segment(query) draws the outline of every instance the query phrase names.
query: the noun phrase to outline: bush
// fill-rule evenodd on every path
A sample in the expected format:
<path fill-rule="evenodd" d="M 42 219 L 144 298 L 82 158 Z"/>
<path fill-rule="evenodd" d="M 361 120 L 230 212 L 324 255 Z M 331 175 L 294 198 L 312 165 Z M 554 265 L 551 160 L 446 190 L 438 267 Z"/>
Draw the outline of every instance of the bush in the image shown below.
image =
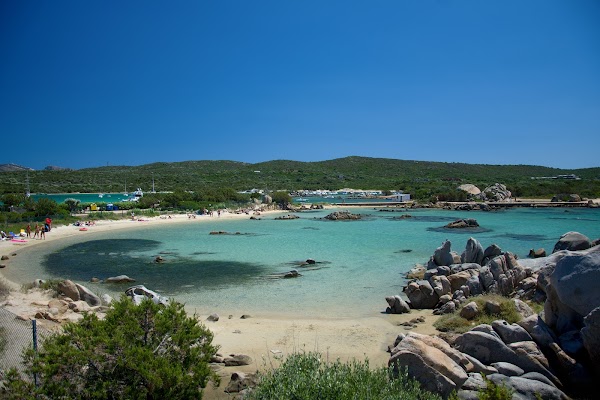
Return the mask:
<path fill-rule="evenodd" d="M 4 386 L 3 398 L 28 399 L 40 398 L 131 399 L 178 399 L 199 398 L 210 379 L 219 380 L 207 363 L 217 350 L 212 344 L 213 334 L 195 319 L 186 315 L 182 304 L 173 301 L 166 307 L 160 306 L 147 299 L 137 307 L 124 295 L 106 314 L 105 319 L 101 320 L 93 313 L 85 314 L 81 321 L 65 325 L 62 333 L 56 334 L 44 340 L 38 353 L 28 350 L 25 355 L 25 365 L 29 373 L 37 373 L 39 383 L 38 387 L 14 370 L 5 376 L 0 386 Z"/>
<path fill-rule="evenodd" d="M 287 357 L 280 367 L 261 375 L 257 387 L 248 394 L 245 399 L 294 399 L 298 400 L 307 399 L 333 400 L 344 399 L 369 399 L 373 400 L 382 399 L 441 399 L 437 395 L 421 390 L 419 383 L 409 378 L 405 372 L 400 374 L 397 378 L 391 378 L 391 372 L 383 367 L 375 370 L 370 369 L 368 360 L 364 362 L 354 361 L 343 363 L 338 360 L 332 363 L 324 361 L 322 355 L 318 353 L 296 353 Z"/>
<path fill-rule="evenodd" d="M 497 385 L 493 382 L 484 376 L 483 378 L 486 384 L 485 388 L 480 389 L 478 393 L 478 400 L 512 400 L 512 390 L 504 385 Z"/>

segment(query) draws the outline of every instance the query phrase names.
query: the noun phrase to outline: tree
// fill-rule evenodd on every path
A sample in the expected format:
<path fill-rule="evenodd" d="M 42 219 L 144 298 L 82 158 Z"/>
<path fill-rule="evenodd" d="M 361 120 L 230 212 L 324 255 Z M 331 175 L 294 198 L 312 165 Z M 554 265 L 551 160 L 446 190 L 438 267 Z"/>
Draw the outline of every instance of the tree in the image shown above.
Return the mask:
<path fill-rule="evenodd" d="M 64 202 L 68 207 L 71 213 L 73 213 L 77 208 L 80 202 L 80 200 L 72 198 L 66 198 Z"/>
<path fill-rule="evenodd" d="M 35 212 L 36 216 L 48 216 L 56 214 L 58 210 L 58 204 L 52 200 L 45 198 L 41 198 L 36 201 L 35 207 Z"/>
<path fill-rule="evenodd" d="M 18 206 L 25 201 L 25 196 L 21 194 L 9 193 L 7 193 L 2 196 L 1 200 L 6 207 L 9 208 L 13 206 Z"/>
<path fill-rule="evenodd" d="M 40 382 L 37 387 L 13 370 L 4 380 L 5 391 L 4 396 L 10 398 L 54 398 L 69 399 L 74 398 L 97 399 L 178 399 L 201 398 L 202 390 L 210 379 L 218 383 L 218 377 L 209 367 L 209 361 L 219 348 L 212 345 L 213 334 L 193 317 L 187 316 L 182 304 L 172 301 L 166 308 L 146 299 L 137 307 L 128 297 L 124 296 L 114 303 L 102 321 L 93 313 L 86 314 L 81 321 L 65 325 L 62 333 L 56 334 L 45 340 L 38 354 L 30 349 L 25 356 L 25 364 L 29 372 L 36 373 Z"/>
<path fill-rule="evenodd" d="M 278 191 L 272 194 L 272 200 L 277 204 L 283 207 L 284 207 L 291 203 L 292 199 L 288 192 L 282 191 Z"/>

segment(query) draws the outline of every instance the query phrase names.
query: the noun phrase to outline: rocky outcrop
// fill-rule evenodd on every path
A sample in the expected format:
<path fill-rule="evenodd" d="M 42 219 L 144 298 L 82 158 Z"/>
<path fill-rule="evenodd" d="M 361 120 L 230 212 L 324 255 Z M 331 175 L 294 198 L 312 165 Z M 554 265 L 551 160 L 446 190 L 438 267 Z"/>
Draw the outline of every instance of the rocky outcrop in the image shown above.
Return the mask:
<path fill-rule="evenodd" d="M 455 339 L 455 349 L 439 338 L 422 335 L 412 332 L 407 335 L 399 335 L 390 352 L 389 365 L 397 372 L 402 368 L 406 368 L 410 376 L 420 382 L 425 389 L 438 393 L 446 399 L 452 391 L 457 391 L 460 398 L 477 398 L 477 391 L 486 385 L 480 373 L 486 374 L 496 385 L 501 383 L 512 389 L 519 399 L 536 399 L 536 393 L 544 394 L 542 398 L 565 399 L 569 398 L 560 389 L 561 383 L 548 367 L 548 362 L 535 343 L 531 340 L 508 343 L 504 342 L 491 325 L 480 325 L 479 329 L 461 335 Z M 495 321 L 492 325 L 496 327 L 505 326 L 504 321 Z"/>
<path fill-rule="evenodd" d="M 578 232 L 571 231 L 566 233 L 562 235 L 554 247 L 553 252 L 554 253 L 561 250 L 568 250 L 573 251 L 590 249 L 592 243 L 588 237 Z"/>
<path fill-rule="evenodd" d="M 118 275 L 120 276 L 110 277 L 105 279 L 105 282 L 108 283 L 126 283 L 135 282 L 135 279 L 133 279 L 129 277 L 126 275 Z"/>
<path fill-rule="evenodd" d="M 479 227 L 479 226 L 478 222 L 474 219 L 460 219 L 449 223 L 445 226 L 446 228 L 457 229 L 472 228 Z"/>
<path fill-rule="evenodd" d="M 595 247 L 584 253 L 566 253 L 556 264 L 554 270 L 549 277 L 549 281 L 546 290 L 547 297 L 544 309 L 546 323 L 560 334 L 573 330 L 581 329 L 583 325 L 583 320 L 592 310 L 600 305 L 600 292 L 597 287 L 600 280 L 600 247 Z"/>
<path fill-rule="evenodd" d="M 421 307 L 430 306 L 436 300 L 434 315 L 459 310 L 464 318 L 473 318 L 480 312 L 495 316 L 502 311 L 499 303 L 488 300 L 481 311 L 474 301 L 468 304 L 468 296 L 488 292 L 516 296 L 512 300 L 516 310 L 524 318 L 516 324 L 498 320 L 489 325 L 481 324 L 461 336 L 448 336 L 457 350 L 468 359 L 476 370 L 483 371 L 513 389 L 515 398 L 535 398 L 541 395 L 545 398 L 567 398 L 563 390 L 581 397 L 589 397 L 596 386 L 593 376 L 600 377 L 600 292 L 596 289 L 600 278 L 600 246 L 578 251 L 560 250 L 546 257 L 533 258 L 522 261 L 509 252 L 503 252 L 496 246 L 490 246 L 481 254 L 480 247 L 474 239 L 470 239 L 459 263 L 446 265 L 455 254 L 447 240 L 430 259 L 422 280 L 408 282 L 405 292 Z M 443 393 L 450 388 L 457 391 L 460 398 L 474 398 L 481 383 L 466 366 L 459 363 L 468 376 L 461 387 L 441 368 L 434 368 L 424 354 L 425 350 L 418 351 L 404 349 L 402 355 L 393 359 L 398 362 L 413 363 L 411 368 L 417 379 Z M 567 234 L 562 237 L 567 248 L 580 248 L 580 235 Z M 543 318 L 537 315 L 522 299 L 533 299 L 544 304 Z M 426 378 L 417 378 L 419 372 Z M 402 349 L 401 340 L 396 347 Z"/>
<path fill-rule="evenodd" d="M 358 214 L 353 214 L 347 211 L 336 211 L 324 217 L 325 219 L 332 220 L 358 220 L 362 219 L 362 215 Z"/>
<path fill-rule="evenodd" d="M 465 192 L 468 194 L 473 196 L 481 194 L 481 190 L 476 186 L 472 184 L 463 184 L 457 187 L 457 189 Z"/>
<path fill-rule="evenodd" d="M 385 298 L 389 306 L 387 307 L 386 312 L 392 314 L 399 314 L 406 313 L 410 312 L 410 308 L 406 302 L 399 296 L 389 296 Z"/>
<path fill-rule="evenodd" d="M 435 307 L 439 301 L 439 297 L 434 290 L 430 283 L 426 280 L 419 280 L 421 281 L 411 282 L 405 289 L 405 293 L 409 299 L 411 308 L 420 309 L 430 309 Z"/>
<path fill-rule="evenodd" d="M 280 216 L 273 219 L 278 220 L 290 220 L 299 219 L 300 217 L 296 215 L 292 214 L 287 214 L 289 215 Z"/>
<path fill-rule="evenodd" d="M 401 368 L 406 368 L 410 376 L 418 380 L 426 389 L 440 394 L 446 398 L 453 391 L 461 387 L 468 377 L 464 369 L 445 352 L 421 340 L 422 335 L 418 335 L 410 332 L 407 336 L 402 339 L 398 345 L 391 350 L 391 355 L 389 364 L 397 374 Z"/>
<path fill-rule="evenodd" d="M 78 284 L 75 284 L 79 293 L 79 298 L 84 301 L 89 305 L 93 307 L 95 306 L 99 306 L 103 303 L 102 302 L 99 296 L 98 296 L 86 287 Z"/>
<path fill-rule="evenodd" d="M 584 326 L 581 330 L 581 336 L 583 345 L 587 352 L 594 369 L 596 376 L 600 378 L 600 306 L 590 312 L 584 319 Z"/>
<path fill-rule="evenodd" d="M 481 200 L 486 201 L 486 200 L 499 202 L 500 201 L 506 201 L 510 199 L 513 194 L 509 191 L 508 191 L 505 185 L 499 183 L 495 183 L 495 184 L 487 187 L 476 197 Z"/>
<path fill-rule="evenodd" d="M 57 288 L 59 293 L 69 298 L 74 301 L 80 300 L 80 296 L 79 291 L 75 283 L 70 280 L 65 280 L 60 282 L 59 281 Z"/>
<path fill-rule="evenodd" d="M 484 256 L 484 250 L 480 242 L 472 237 L 468 239 L 465 250 L 461 255 L 461 263 L 472 263 L 481 264 L 483 260 Z"/>
<path fill-rule="evenodd" d="M 235 372 L 230 376 L 230 381 L 224 391 L 227 393 L 238 393 L 243 392 L 247 389 L 255 387 L 258 383 L 259 379 L 256 373 L 249 373 Z"/>

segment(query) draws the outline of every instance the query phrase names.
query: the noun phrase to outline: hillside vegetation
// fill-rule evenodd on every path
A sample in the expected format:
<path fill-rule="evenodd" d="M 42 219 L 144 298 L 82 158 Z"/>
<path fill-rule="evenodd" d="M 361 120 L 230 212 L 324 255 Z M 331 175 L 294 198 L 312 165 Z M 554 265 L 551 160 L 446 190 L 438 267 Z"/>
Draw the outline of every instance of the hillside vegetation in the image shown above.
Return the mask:
<path fill-rule="evenodd" d="M 162 162 L 137 166 L 112 166 L 74 170 L 17 171 L 0 173 L 0 193 L 24 193 L 28 174 L 31 192 L 44 193 L 99 192 L 122 192 L 126 182 L 129 192 L 140 186 L 145 192 L 151 190 L 153 176 L 157 191 L 195 191 L 205 189 L 225 187 L 240 190 L 253 188 L 275 190 L 327 189 L 334 190 L 347 187 L 365 189 L 402 190 L 411 193 L 417 198 L 423 198 L 440 193 L 455 190 L 461 183 L 471 183 L 483 188 L 496 182 L 504 183 L 517 196 L 550 196 L 560 193 L 577 193 L 586 197 L 600 197 L 600 168 L 565 170 L 540 166 L 518 165 L 491 165 L 435 162 L 357 157 L 347 157 L 328 161 L 308 162 L 277 160 L 253 164 L 231 161 L 191 161 L 167 163 Z M 582 180 L 562 180 L 554 179 L 532 180 L 531 177 L 564 175 L 562 174 L 577 174 Z"/>

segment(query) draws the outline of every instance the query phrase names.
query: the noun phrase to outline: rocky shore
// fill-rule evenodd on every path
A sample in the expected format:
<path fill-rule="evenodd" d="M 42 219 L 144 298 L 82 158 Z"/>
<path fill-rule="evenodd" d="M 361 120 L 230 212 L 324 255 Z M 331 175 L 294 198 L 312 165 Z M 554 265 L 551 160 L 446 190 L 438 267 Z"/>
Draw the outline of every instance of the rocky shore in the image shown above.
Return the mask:
<path fill-rule="evenodd" d="M 418 266 L 408 273 L 409 282 L 404 291 L 407 301 L 400 296 L 390 296 L 386 298 L 389 313 L 404 313 L 414 309 L 433 309 L 435 314 L 457 313 L 466 320 L 472 320 L 483 311 L 473 299 L 488 293 L 498 294 L 512 299 L 515 309 L 520 315 L 518 324 L 499 319 L 472 327 L 470 331 L 459 335 L 444 335 L 444 339 L 412 333 L 399 335 L 390 349 L 389 365 L 395 368 L 408 368 L 409 374 L 421 382 L 427 389 L 447 395 L 456 390 L 460 399 L 477 399 L 477 390 L 485 386 L 481 373 L 494 383 L 504 385 L 513 390 L 513 398 L 526 399 L 565 399 L 571 397 L 587 397 L 594 393 L 594 380 L 600 377 L 600 293 L 597 289 L 600 282 L 600 238 L 593 241 L 578 232 L 568 232 L 559 239 L 550 256 L 518 261 L 517 256 L 494 245 L 485 248 L 474 238 L 469 239 L 461 255 L 451 250 L 451 243 L 447 240 L 434 253 L 426 265 Z M 499 305 L 489 300 L 484 307 L 490 315 L 500 314 Z M 526 302 L 543 304 L 543 311 L 537 315 Z"/>

